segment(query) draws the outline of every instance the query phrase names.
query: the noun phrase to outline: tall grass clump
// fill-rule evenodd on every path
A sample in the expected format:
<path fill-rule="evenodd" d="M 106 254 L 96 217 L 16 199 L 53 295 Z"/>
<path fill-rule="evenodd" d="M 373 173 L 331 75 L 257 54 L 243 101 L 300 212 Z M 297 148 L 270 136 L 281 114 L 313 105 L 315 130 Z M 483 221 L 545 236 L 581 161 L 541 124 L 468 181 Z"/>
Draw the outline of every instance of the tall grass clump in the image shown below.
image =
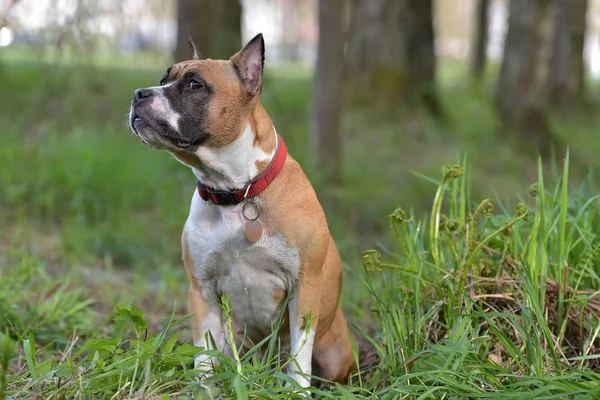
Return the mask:
<path fill-rule="evenodd" d="M 444 168 L 428 219 L 409 218 L 401 208 L 390 214 L 390 224 L 398 243 L 398 252 L 389 252 L 386 262 L 378 250 L 363 253 L 363 264 L 369 272 L 365 281 L 375 302 L 375 311 L 381 326 L 381 335 L 376 342 L 386 370 L 377 395 L 384 399 L 416 395 L 420 398 L 476 397 L 495 398 L 551 398 L 580 395 L 590 399 L 600 397 L 600 262 L 598 258 L 600 249 L 598 196 L 594 189 L 591 178 L 578 188 L 572 188 L 569 182 L 567 154 L 562 175 L 554 187 L 546 187 L 540 161 L 538 182 L 531 186 L 529 196 L 512 209 L 490 199 L 475 202 L 470 195 L 466 158 L 461 164 Z"/>

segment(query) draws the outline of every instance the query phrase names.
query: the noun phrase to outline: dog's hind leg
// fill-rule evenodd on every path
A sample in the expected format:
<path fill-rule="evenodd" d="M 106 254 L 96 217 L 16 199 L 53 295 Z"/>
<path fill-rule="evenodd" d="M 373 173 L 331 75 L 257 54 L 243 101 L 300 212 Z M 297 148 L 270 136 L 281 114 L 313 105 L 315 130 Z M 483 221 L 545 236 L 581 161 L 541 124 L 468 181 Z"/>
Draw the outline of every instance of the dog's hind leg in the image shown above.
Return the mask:
<path fill-rule="evenodd" d="M 356 370 L 356 365 L 353 354 L 347 324 L 342 311 L 338 306 L 334 318 L 328 331 L 318 337 L 313 346 L 313 359 L 315 366 L 314 374 L 331 381 L 346 383 L 349 375 L 352 371 Z"/>

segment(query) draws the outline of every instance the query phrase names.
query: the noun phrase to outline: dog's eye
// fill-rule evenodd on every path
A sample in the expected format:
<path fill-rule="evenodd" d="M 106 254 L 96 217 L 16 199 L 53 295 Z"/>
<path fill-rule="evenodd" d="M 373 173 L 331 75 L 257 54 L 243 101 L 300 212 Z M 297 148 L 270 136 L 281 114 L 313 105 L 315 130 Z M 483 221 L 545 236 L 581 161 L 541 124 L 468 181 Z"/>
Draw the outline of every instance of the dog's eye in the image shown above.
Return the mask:
<path fill-rule="evenodd" d="M 159 83 L 161 87 L 162 86 L 166 83 L 166 78 L 162 78 Z"/>
<path fill-rule="evenodd" d="M 201 88 L 204 86 L 201 83 L 196 80 L 191 80 L 189 84 L 189 88 L 192 89 L 196 90 Z"/>

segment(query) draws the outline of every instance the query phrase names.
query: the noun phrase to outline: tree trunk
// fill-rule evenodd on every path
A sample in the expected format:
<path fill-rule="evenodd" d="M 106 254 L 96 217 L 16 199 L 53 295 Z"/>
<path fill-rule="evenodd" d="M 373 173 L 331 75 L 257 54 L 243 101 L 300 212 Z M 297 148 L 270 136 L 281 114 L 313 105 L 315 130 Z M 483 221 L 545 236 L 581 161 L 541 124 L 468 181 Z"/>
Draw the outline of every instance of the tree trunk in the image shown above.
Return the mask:
<path fill-rule="evenodd" d="M 477 2 L 474 37 L 474 42 L 471 54 L 471 73 L 477 78 L 481 78 L 484 74 L 487 57 L 488 29 L 489 9 L 489 0 L 478 0 Z"/>
<path fill-rule="evenodd" d="M 435 80 L 436 60 L 434 50 L 433 12 L 431 0 L 353 0 L 353 10 L 351 34 L 348 43 L 347 58 L 350 92 L 354 99 L 363 99 L 372 104 L 374 100 L 385 106 L 397 109 L 397 105 L 418 105 L 425 104 L 430 111 L 439 115 L 440 110 L 435 90 Z"/>
<path fill-rule="evenodd" d="M 509 7 L 508 29 L 505 41 L 504 55 L 496 91 L 496 98 L 499 109 L 503 131 L 514 133 L 528 141 L 536 151 L 540 151 L 544 155 L 548 154 L 553 144 L 553 139 L 546 113 L 551 87 L 552 74 L 551 70 L 556 13 L 555 0 L 510 0 Z"/>
<path fill-rule="evenodd" d="M 298 61 L 300 56 L 299 51 L 299 44 L 300 36 L 299 31 L 301 22 L 299 18 L 299 0 L 286 0 L 279 3 L 283 16 L 281 30 L 281 52 L 285 60 L 292 61 Z"/>
<path fill-rule="evenodd" d="M 4 6 L 5 6 L 3 11 L 0 15 L 0 28 L 4 27 L 8 25 L 8 17 L 11 11 L 20 1 L 21 0 L 6 0 Z"/>
<path fill-rule="evenodd" d="M 241 18 L 242 8 L 240 0 L 178 0 L 177 19 L 177 40 L 174 58 L 176 62 L 191 59 L 191 53 L 188 43 L 188 37 L 191 36 L 195 43 L 202 58 L 227 59 L 242 47 L 241 32 Z"/>
<path fill-rule="evenodd" d="M 347 4 L 347 0 L 319 0 L 318 11 L 319 40 L 318 47 L 311 114 L 311 145 L 313 153 L 317 155 L 317 163 L 324 176 L 324 183 L 336 187 L 340 182 L 342 155 L 342 137 L 340 129 L 343 100 L 342 86 L 344 67 L 344 51 L 345 37 L 343 24 L 344 18 L 344 9 Z M 329 199 L 325 199 L 326 204 Z"/>
<path fill-rule="evenodd" d="M 554 79 L 552 91 L 552 103 L 560 108 L 567 108 L 581 102 L 584 94 L 584 47 L 586 27 L 586 20 L 588 0 L 557 0 L 557 25 L 553 61 Z"/>

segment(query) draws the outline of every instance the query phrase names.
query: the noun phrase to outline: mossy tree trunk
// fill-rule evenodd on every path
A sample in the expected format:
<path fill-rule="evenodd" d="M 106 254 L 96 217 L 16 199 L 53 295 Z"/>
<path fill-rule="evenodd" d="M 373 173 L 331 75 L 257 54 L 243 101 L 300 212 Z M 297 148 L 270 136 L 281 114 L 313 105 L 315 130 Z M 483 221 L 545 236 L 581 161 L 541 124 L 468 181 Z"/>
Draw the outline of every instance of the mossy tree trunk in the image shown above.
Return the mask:
<path fill-rule="evenodd" d="M 552 56 L 554 44 L 556 21 L 556 0 L 510 0 L 509 6 L 508 29 L 505 41 L 504 54 L 496 90 L 496 99 L 499 111 L 503 133 L 513 133 L 526 140 L 534 151 L 547 155 L 554 142 L 547 115 L 547 111 L 552 84 Z"/>
<path fill-rule="evenodd" d="M 177 40 L 174 58 L 176 62 L 191 59 L 191 53 L 188 43 L 188 36 L 192 37 L 202 57 L 217 59 L 227 59 L 242 47 L 241 32 L 241 18 L 242 8 L 240 0 L 178 0 L 177 11 Z"/>
<path fill-rule="evenodd" d="M 312 153 L 316 155 L 316 160 L 323 177 L 324 184 L 331 187 L 335 187 L 339 185 L 341 177 L 342 151 L 341 118 L 343 102 L 343 92 L 342 88 L 344 67 L 344 48 L 345 40 L 344 17 L 348 0 L 319 0 L 318 11 L 319 38 L 311 113 L 311 143 Z M 331 197 L 335 190 L 330 190 L 325 192 L 330 198 L 324 198 L 325 204 L 330 206 L 335 201 Z"/>
<path fill-rule="evenodd" d="M 475 12 L 475 26 L 473 40 L 473 44 L 471 52 L 471 73 L 477 78 L 481 78 L 484 74 L 487 57 L 488 30 L 489 10 L 489 0 L 477 0 L 477 6 Z"/>
<path fill-rule="evenodd" d="M 552 101 L 554 105 L 562 109 L 569 108 L 582 102 L 584 94 L 584 47 L 586 28 L 586 19 L 588 4 L 588 0 L 557 0 L 557 25 L 553 61 L 554 79 L 552 91 Z"/>
<path fill-rule="evenodd" d="M 431 0 L 352 0 L 352 19 L 346 54 L 348 73 L 349 92 L 353 99 L 370 104 L 376 103 L 396 109 L 400 106 L 426 105 L 427 109 L 437 115 L 441 114 L 435 88 L 436 62 L 434 46 L 433 12 Z"/>

